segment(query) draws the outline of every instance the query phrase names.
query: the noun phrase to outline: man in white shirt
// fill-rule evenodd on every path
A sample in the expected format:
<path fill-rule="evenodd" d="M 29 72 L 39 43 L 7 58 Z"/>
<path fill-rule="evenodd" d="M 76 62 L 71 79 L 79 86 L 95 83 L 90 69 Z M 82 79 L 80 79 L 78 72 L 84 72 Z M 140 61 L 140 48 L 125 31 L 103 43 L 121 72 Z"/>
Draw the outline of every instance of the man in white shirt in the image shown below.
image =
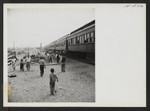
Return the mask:
<path fill-rule="evenodd" d="M 44 57 L 40 57 L 39 64 L 40 66 L 40 70 L 41 78 L 44 74 L 44 68 L 46 68 L 46 63 L 44 59 L 42 58 Z"/>
<path fill-rule="evenodd" d="M 29 72 L 30 69 L 30 65 L 31 59 L 29 55 L 28 56 L 26 59 L 26 67 Z"/>
<path fill-rule="evenodd" d="M 11 62 L 12 66 L 12 69 L 15 70 L 16 64 L 16 59 L 14 57 Z"/>

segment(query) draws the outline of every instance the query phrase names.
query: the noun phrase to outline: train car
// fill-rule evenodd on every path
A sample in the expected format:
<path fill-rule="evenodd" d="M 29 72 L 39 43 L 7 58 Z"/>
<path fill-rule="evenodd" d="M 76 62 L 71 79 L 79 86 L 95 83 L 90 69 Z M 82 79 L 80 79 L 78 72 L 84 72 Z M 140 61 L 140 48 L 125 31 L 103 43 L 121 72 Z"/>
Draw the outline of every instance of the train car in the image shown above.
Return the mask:
<path fill-rule="evenodd" d="M 55 53 L 59 53 L 59 54 L 63 52 L 67 53 L 67 56 L 79 59 L 83 59 L 88 61 L 89 62 L 95 63 L 95 20 L 94 20 L 89 23 L 88 23 L 72 32 L 71 33 L 64 36 L 56 40 L 45 47 L 46 50 L 53 51 Z"/>
<path fill-rule="evenodd" d="M 85 25 L 70 33 L 70 35 L 67 39 L 68 43 L 68 48 L 67 50 L 70 56 L 77 58 L 85 59 L 91 62 L 94 62 L 95 60 L 95 20 L 94 20 L 89 23 Z"/>
<path fill-rule="evenodd" d="M 56 49 L 55 42 L 57 41 L 53 41 L 53 42 L 47 45 L 43 48 L 45 51 L 54 51 Z"/>
<path fill-rule="evenodd" d="M 67 48 L 67 39 L 69 36 L 69 34 L 68 34 L 64 36 L 57 40 L 56 40 L 55 44 L 56 48 L 55 49 L 57 53 L 59 53 L 66 52 Z"/>

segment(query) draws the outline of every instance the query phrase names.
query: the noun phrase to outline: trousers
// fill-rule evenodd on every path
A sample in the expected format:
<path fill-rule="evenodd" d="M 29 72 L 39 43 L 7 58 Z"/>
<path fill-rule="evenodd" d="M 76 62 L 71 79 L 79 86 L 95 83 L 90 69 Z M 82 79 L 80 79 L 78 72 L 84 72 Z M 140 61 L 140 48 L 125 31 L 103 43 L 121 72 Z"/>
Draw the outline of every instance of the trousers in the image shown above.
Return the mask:
<path fill-rule="evenodd" d="M 61 71 L 64 72 L 65 72 L 65 63 L 62 63 L 61 66 Z"/>
<path fill-rule="evenodd" d="M 55 88 L 55 82 L 51 82 L 53 83 L 50 83 L 50 93 L 53 94 L 54 94 Z"/>
<path fill-rule="evenodd" d="M 43 76 L 44 72 L 44 65 L 40 65 L 40 70 L 41 78 Z"/>

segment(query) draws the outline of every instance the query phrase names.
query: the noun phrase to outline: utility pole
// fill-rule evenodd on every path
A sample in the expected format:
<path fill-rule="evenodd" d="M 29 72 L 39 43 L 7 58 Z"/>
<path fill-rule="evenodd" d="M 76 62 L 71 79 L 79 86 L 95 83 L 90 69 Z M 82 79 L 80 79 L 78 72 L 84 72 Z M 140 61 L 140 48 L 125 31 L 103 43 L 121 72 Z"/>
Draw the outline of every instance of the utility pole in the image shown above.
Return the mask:
<path fill-rule="evenodd" d="M 42 52 L 42 43 L 40 43 L 40 52 Z"/>
<path fill-rule="evenodd" d="M 15 41 L 13 41 L 13 50 L 15 51 L 13 51 L 15 58 L 16 56 L 15 45 Z"/>
<path fill-rule="evenodd" d="M 13 40 L 13 48 L 15 51 L 15 42 Z"/>
<path fill-rule="evenodd" d="M 40 47 L 42 50 L 42 43 L 40 43 Z"/>

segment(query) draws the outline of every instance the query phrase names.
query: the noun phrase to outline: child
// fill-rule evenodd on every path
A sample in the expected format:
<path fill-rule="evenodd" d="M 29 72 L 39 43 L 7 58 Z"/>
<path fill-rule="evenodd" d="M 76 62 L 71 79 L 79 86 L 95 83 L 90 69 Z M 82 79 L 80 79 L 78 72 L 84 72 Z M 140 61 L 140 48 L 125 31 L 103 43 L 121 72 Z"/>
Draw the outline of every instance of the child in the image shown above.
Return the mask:
<path fill-rule="evenodd" d="M 51 73 L 49 77 L 50 77 L 50 91 L 51 95 L 54 95 L 55 87 L 55 81 L 57 80 L 58 83 L 58 78 L 57 77 L 54 73 L 54 69 L 53 68 L 49 71 L 51 71 Z"/>

